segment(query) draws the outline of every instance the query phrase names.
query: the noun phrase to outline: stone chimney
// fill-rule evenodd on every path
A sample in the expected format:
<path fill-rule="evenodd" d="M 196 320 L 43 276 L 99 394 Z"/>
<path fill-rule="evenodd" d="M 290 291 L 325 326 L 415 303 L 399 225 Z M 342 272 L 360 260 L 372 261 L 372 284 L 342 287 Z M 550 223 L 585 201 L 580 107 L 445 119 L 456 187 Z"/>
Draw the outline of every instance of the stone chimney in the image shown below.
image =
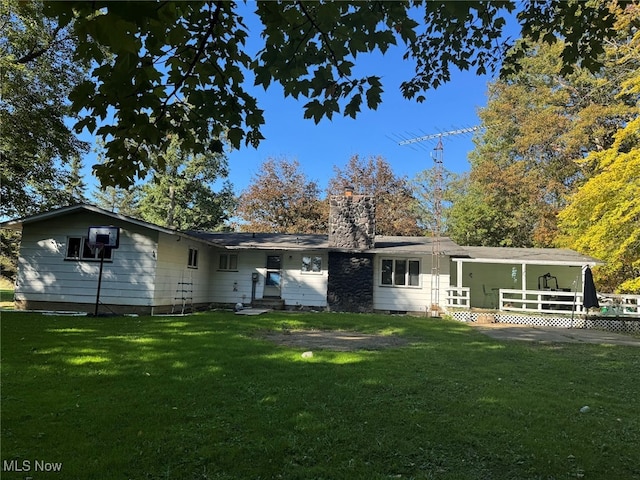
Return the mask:
<path fill-rule="evenodd" d="M 353 195 L 353 189 L 347 187 L 344 195 L 331 195 L 330 200 L 329 227 L 329 247 L 353 250 L 366 250 L 374 247 L 375 225 L 375 200 L 372 196 L 362 195 Z"/>

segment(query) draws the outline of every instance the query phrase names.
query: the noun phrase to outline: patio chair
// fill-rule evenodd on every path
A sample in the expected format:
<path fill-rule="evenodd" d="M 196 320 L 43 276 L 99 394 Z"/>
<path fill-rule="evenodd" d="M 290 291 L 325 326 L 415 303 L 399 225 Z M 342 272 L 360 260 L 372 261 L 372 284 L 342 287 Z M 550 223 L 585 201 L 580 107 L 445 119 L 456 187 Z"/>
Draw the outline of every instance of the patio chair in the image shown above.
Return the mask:
<path fill-rule="evenodd" d="M 482 286 L 484 296 L 483 307 L 484 308 L 495 308 L 495 299 L 496 301 L 495 295 L 495 291 L 491 289 L 487 289 L 486 285 L 484 283 Z M 487 305 L 487 300 L 489 303 L 489 305 Z"/>

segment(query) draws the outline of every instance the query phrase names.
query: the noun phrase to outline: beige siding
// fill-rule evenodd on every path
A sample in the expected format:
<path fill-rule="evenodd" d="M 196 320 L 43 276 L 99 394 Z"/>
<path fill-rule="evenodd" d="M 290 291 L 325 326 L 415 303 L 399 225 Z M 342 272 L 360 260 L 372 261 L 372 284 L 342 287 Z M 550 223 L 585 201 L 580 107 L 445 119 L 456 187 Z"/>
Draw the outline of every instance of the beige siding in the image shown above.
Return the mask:
<path fill-rule="evenodd" d="M 95 214 L 81 212 L 75 215 L 24 225 L 16 293 L 16 299 L 20 301 L 49 302 L 94 303 L 96 296 L 100 261 L 65 260 L 68 236 L 86 236 L 89 226 L 107 224 L 121 227 L 120 246 L 113 254 L 113 261 L 104 261 L 100 301 L 105 304 L 118 304 L 144 306 L 152 305 L 155 271 L 155 259 L 153 255 L 156 232 L 126 223 L 120 224 L 110 218 L 103 218 Z"/>
<path fill-rule="evenodd" d="M 158 306 L 177 305 L 182 303 L 182 297 L 192 297 L 192 303 L 200 305 L 211 303 L 210 292 L 211 248 L 206 245 L 179 235 L 171 235 L 160 232 L 158 246 L 158 261 L 155 281 L 156 287 L 154 299 L 154 305 Z M 189 248 L 196 249 L 198 253 L 197 268 L 193 268 L 188 265 Z"/>

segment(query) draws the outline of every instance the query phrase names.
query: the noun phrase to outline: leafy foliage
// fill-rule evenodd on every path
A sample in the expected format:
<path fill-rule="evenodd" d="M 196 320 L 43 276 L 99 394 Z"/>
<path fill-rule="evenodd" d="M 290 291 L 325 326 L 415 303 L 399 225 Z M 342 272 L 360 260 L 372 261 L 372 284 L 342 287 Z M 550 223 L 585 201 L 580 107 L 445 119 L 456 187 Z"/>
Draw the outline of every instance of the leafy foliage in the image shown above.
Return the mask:
<path fill-rule="evenodd" d="M 80 142 L 65 124 L 65 118 L 72 115 L 67 100 L 71 91 L 85 75 L 83 60 L 71 61 L 76 44 L 68 28 L 63 28 L 42 15 L 43 2 L 19 2 L 11 0 L 2 0 L 0 7 L 0 21 L 3 33 L 0 40 L 0 191 L 2 197 L 0 216 L 25 216 L 50 208 L 67 204 L 73 201 L 64 187 L 68 178 L 63 166 L 87 151 L 88 147 L 84 142 Z"/>
<path fill-rule="evenodd" d="M 14 282 L 17 275 L 20 242 L 21 238 L 21 232 L 8 229 L 0 229 L 0 277 L 7 278 Z"/>
<path fill-rule="evenodd" d="M 637 58 L 620 63 L 619 56 L 630 44 L 633 29 L 627 18 L 627 28 L 617 28 L 618 36 L 615 42 L 610 42 L 601 60 L 604 66 L 597 76 L 580 67 L 570 74 L 563 74 L 562 43 L 552 45 L 538 44 L 530 57 L 521 60 L 522 69 L 506 78 L 495 82 L 490 86 L 488 106 L 479 112 L 486 129 L 474 139 L 477 147 L 470 157 L 472 168 L 464 183 L 457 183 L 454 204 L 449 214 L 453 238 L 460 242 L 484 245 L 529 246 L 553 246 L 557 235 L 557 215 L 565 206 L 567 197 L 593 172 L 593 166 L 588 162 L 576 163 L 588 152 L 609 148 L 618 129 L 637 116 L 637 95 L 619 90 L 620 83 L 633 77 L 640 67 Z M 630 11 L 616 10 L 619 19 L 632 15 Z"/>
<path fill-rule="evenodd" d="M 269 158 L 262 164 L 260 172 L 253 176 L 251 184 L 240 196 L 236 213 L 242 221 L 240 228 L 245 231 L 258 232 L 299 233 L 308 233 L 327 234 L 328 203 L 320 199 L 320 189 L 315 181 L 310 180 L 300 170 L 299 162 L 295 160 Z"/>
<path fill-rule="evenodd" d="M 597 163 L 596 173 L 572 196 L 568 205 L 559 215 L 561 229 L 564 234 L 559 243 L 607 261 L 606 265 L 595 267 L 594 274 L 599 290 L 612 291 L 617 290 L 621 293 L 640 293 L 640 117 L 630 122 L 616 134 L 614 144 L 608 149 L 590 154 L 584 161 Z M 636 80 L 628 85 L 640 93 L 640 74 Z"/>
<path fill-rule="evenodd" d="M 249 53 L 245 44 L 249 32 L 236 2 L 210 1 L 174 2 L 47 2 L 44 11 L 64 28 L 71 27 L 78 42 L 75 57 L 80 64 L 95 64 L 90 78 L 78 85 L 70 96 L 74 113 L 86 112 L 76 129 L 86 129 L 105 138 L 109 161 L 94 167 L 104 186 L 129 185 L 152 169 L 152 158 L 161 158 L 173 134 L 181 138 L 184 151 L 194 154 L 223 150 L 219 140 L 225 136 L 234 148 L 260 143 L 264 114 L 246 87 L 251 80 L 266 89 L 273 81 L 282 85 L 285 96 L 307 99 L 304 116 L 317 122 L 341 113 L 355 118 L 364 105 L 373 110 L 381 103 L 381 74 L 358 77 L 355 73 L 359 55 L 378 50 L 384 52 L 401 41 L 407 47 L 404 57 L 416 61 L 416 76 L 401 85 L 405 97 L 424 100 L 423 92 L 449 80 L 451 69 L 473 69 L 479 74 L 496 71 L 513 41 L 504 35 L 506 18 L 516 10 L 516 0 L 472 2 L 256 2 L 256 13 L 264 42 L 256 56 Z M 560 55 L 563 74 L 579 62 L 589 70 L 597 69 L 603 41 L 614 36 L 613 15 L 604 3 L 552 0 L 545 2 L 525 1 L 517 17 L 526 38 L 507 58 L 505 72 L 518 71 L 518 63 L 537 40 L 553 44 L 558 36 L 565 39 Z M 422 24 L 413 18 L 423 12 Z"/>
<path fill-rule="evenodd" d="M 173 137 L 168 149 L 163 156 L 163 160 L 156 163 L 152 180 L 141 186 L 138 213 L 142 219 L 166 227 L 182 230 L 215 230 L 223 228 L 223 224 L 228 218 L 235 205 L 235 199 L 231 184 L 225 181 L 219 193 L 214 191 L 213 185 L 219 178 L 227 176 L 227 159 L 222 154 L 214 153 L 192 155 L 182 149 L 181 141 Z"/>
<path fill-rule="evenodd" d="M 349 160 L 344 170 L 334 166 L 335 175 L 330 179 L 328 189 L 329 194 L 343 194 L 347 186 L 353 187 L 355 193 L 375 196 L 376 202 L 376 234 L 383 235 L 421 235 L 423 231 L 418 224 L 418 215 L 415 209 L 416 205 L 416 200 L 413 196 L 411 185 L 406 177 L 397 177 L 386 160 L 379 156 L 366 159 L 354 154 Z"/>

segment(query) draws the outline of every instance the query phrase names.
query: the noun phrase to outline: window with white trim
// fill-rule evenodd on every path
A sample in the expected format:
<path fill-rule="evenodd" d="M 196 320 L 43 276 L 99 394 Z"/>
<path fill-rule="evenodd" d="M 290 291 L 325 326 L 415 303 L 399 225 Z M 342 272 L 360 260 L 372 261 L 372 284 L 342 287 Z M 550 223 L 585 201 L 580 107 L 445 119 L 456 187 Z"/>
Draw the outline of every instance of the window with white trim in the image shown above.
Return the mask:
<path fill-rule="evenodd" d="M 67 237 L 65 257 L 66 260 L 81 260 L 85 261 L 100 260 L 101 256 L 100 250 L 96 249 L 93 252 L 89 246 L 88 237 L 81 237 Z M 111 247 L 103 247 L 104 251 L 104 261 L 111 261 L 113 250 Z"/>
<path fill-rule="evenodd" d="M 198 250 L 194 248 L 189 248 L 188 255 L 188 267 L 191 268 L 198 268 Z"/>
<path fill-rule="evenodd" d="M 414 259 L 381 259 L 381 285 L 388 286 L 401 286 L 416 287 L 420 286 L 420 260 Z"/>
<path fill-rule="evenodd" d="M 322 256 L 302 256 L 302 262 L 301 271 L 304 273 L 322 273 Z"/>
<path fill-rule="evenodd" d="M 227 271 L 238 271 L 238 254 L 220 254 L 219 259 L 219 265 L 217 269 Z"/>

